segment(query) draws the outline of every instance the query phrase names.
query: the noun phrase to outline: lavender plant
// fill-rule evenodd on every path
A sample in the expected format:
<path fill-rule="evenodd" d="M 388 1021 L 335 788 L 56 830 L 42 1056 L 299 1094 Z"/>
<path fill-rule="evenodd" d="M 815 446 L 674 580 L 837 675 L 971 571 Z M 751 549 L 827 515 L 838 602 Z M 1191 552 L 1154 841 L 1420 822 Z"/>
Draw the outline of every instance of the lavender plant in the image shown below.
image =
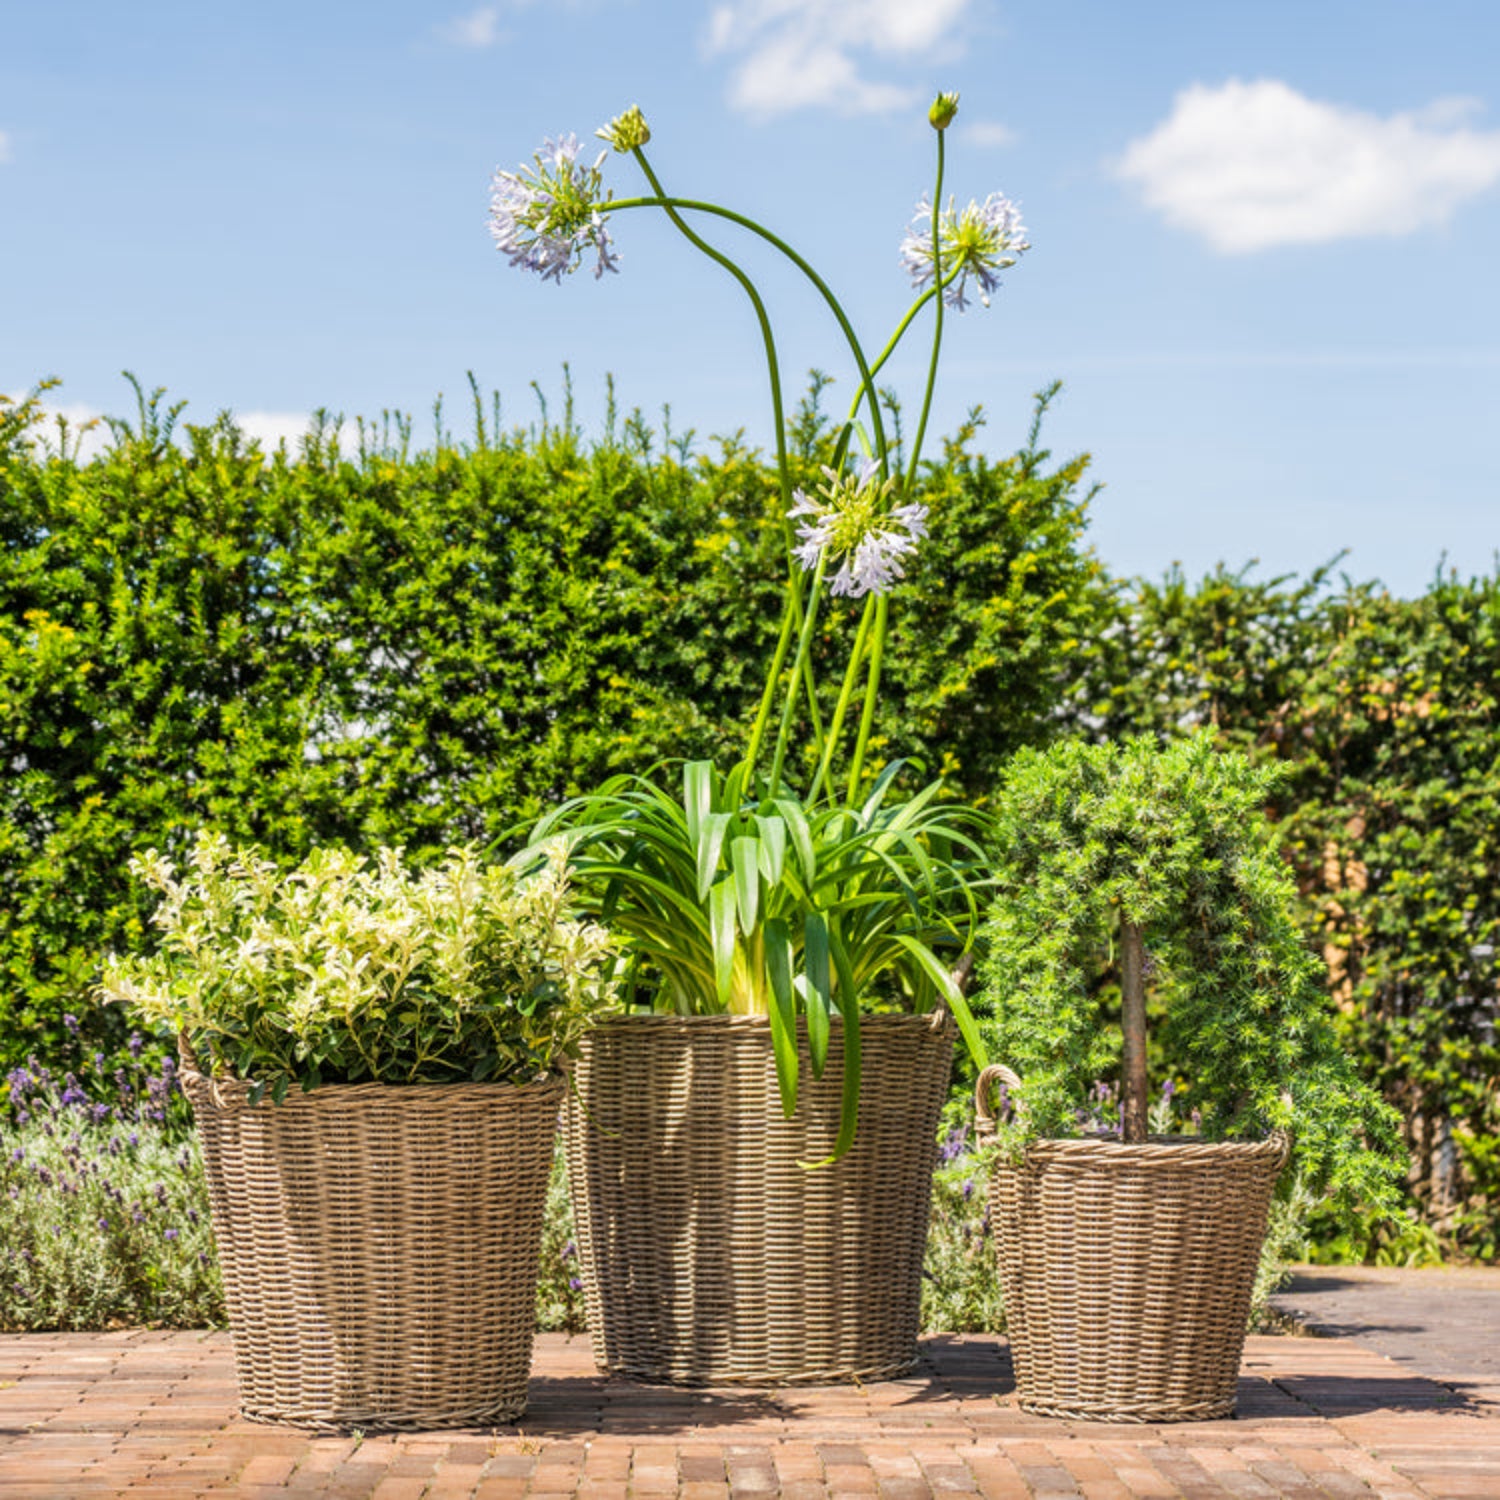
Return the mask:
<path fill-rule="evenodd" d="M 152 1063 L 138 1032 L 130 1037 L 130 1061 L 115 1068 L 99 1053 L 60 1072 L 33 1061 L 8 1073 L 0 1113 L 0 1330 L 92 1329 L 129 1324 L 220 1325 L 225 1321 L 222 1290 L 213 1250 L 205 1183 L 172 1059 Z M 77 1021 L 65 1018 L 76 1037 Z"/>
<path fill-rule="evenodd" d="M 834 1158 L 853 1142 L 860 1077 L 860 1007 L 924 1012 L 946 1003 L 977 1061 L 980 1039 L 951 968 L 969 946 L 977 913 L 968 868 L 979 856 L 971 813 L 940 803 L 936 783 L 899 801 L 891 790 L 904 762 L 868 767 L 893 591 L 932 520 L 919 488 L 922 452 L 942 347 L 945 311 L 968 308 L 971 283 L 987 305 L 1002 272 L 1029 247 L 1017 209 L 997 193 L 960 211 L 943 203 L 946 131 L 957 110 L 957 95 L 943 93 L 928 112 L 936 144 L 936 177 L 898 250 L 917 294 L 876 358 L 870 359 L 828 283 L 786 241 L 757 222 L 717 203 L 670 194 L 645 153 L 652 132 L 635 106 L 597 132 L 615 152 L 633 158 L 651 192 L 617 199 L 604 186 L 605 151 L 588 166 L 575 136 L 550 139 L 527 167 L 492 178 L 490 233 L 511 264 L 557 284 L 591 258 L 596 278 L 620 269 L 610 225 L 614 215 L 641 208 L 663 212 L 690 244 L 733 276 L 755 312 L 766 359 L 787 570 L 786 600 L 764 687 L 742 757 L 726 770 L 706 761 L 687 764 L 677 793 L 648 776 L 617 777 L 542 819 L 534 840 L 565 839 L 583 900 L 623 938 L 632 1001 L 679 1013 L 731 1012 L 769 1017 L 784 1111 L 796 1110 L 798 1077 L 797 1022 L 805 1021 L 812 1070 L 823 1072 L 836 1018 L 841 1020 L 845 1104 Z M 857 374 L 854 400 L 832 440 L 831 459 L 810 489 L 794 486 L 776 342 L 765 302 L 745 266 L 699 232 L 707 220 L 745 232 L 791 263 L 814 287 L 836 324 Z M 914 438 L 905 450 L 887 434 L 876 377 L 927 308 L 933 317 L 926 377 Z M 813 647 L 822 612 L 844 598 L 859 604 L 858 624 L 840 682 L 826 692 L 815 679 Z M 800 724 L 809 741 L 793 745 Z"/>

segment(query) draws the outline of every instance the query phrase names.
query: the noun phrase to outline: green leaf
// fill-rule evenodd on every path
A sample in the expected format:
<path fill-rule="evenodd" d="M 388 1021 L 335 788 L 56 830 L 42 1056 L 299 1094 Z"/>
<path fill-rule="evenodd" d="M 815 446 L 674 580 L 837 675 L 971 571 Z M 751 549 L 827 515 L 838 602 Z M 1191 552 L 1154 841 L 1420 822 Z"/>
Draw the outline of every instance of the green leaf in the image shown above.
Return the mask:
<path fill-rule="evenodd" d="M 787 832 L 785 822 L 779 817 L 757 814 L 755 819 L 759 833 L 760 851 L 760 868 L 766 879 L 768 887 L 774 889 L 780 882 L 785 861 Z"/>
<path fill-rule="evenodd" d="M 800 862 L 806 886 L 810 891 L 817 881 L 818 865 L 809 824 L 804 809 L 795 799 L 783 798 L 775 801 L 774 805 L 787 831 Z"/>
<path fill-rule="evenodd" d="M 700 827 L 700 835 L 696 848 L 697 894 L 700 901 L 706 897 L 716 875 L 724 841 L 731 819 L 729 813 L 717 812 L 706 815 Z"/>
<path fill-rule="evenodd" d="M 684 767 L 684 799 L 683 804 L 689 841 L 695 848 L 698 844 L 700 831 L 704 820 L 712 809 L 713 795 L 714 765 L 707 761 L 688 762 Z"/>
<path fill-rule="evenodd" d="M 731 1001 L 735 932 L 735 895 L 732 880 L 726 879 L 716 884 L 709 893 L 709 904 L 714 966 L 715 993 L 720 1007 L 727 1008 Z"/>
<path fill-rule="evenodd" d="M 774 917 L 765 922 L 763 934 L 766 967 L 771 989 L 770 1025 L 779 1087 L 784 1115 L 790 1118 L 796 1108 L 798 1075 L 798 1054 L 796 1028 L 796 1010 L 790 932 L 785 919 Z"/>
<path fill-rule="evenodd" d="M 755 931 L 759 906 L 760 880 L 760 846 L 757 838 L 741 836 L 732 839 L 730 861 L 733 874 L 740 929 L 747 937 Z"/>
<path fill-rule="evenodd" d="M 826 1063 L 829 1041 L 832 985 L 831 980 L 828 924 L 821 912 L 809 911 L 804 918 L 804 961 L 807 984 L 805 994 L 806 1018 L 810 1060 L 814 1076 L 821 1079 Z"/>

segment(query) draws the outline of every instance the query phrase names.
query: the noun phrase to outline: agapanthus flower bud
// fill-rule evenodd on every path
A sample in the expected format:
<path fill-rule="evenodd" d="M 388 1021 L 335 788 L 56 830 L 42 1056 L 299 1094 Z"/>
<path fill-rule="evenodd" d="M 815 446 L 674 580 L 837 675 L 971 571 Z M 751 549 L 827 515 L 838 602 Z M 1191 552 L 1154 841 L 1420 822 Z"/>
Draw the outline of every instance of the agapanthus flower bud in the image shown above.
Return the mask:
<path fill-rule="evenodd" d="M 596 135 L 610 144 L 616 152 L 625 153 L 647 144 L 651 138 L 651 132 L 643 114 L 637 105 L 632 105 L 607 125 L 596 131 Z"/>
<path fill-rule="evenodd" d="M 951 123 L 957 113 L 959 96 L 957 92 L 940 92 L 936 97 L 929 111 L 929 121 L 933 128 L 939 131 L 945 130 Z"/>
<path fill-rule="evenodd" d="M 943 296 L 945 304 L 958 310 L 967 308 L 966 288 L 971 275 L 980 287 L 980 301 L 988 307 L 990 295 L 999 287 L 999 272 L 1015 264 L 1021 254 L 1030 248 L 1017 206 L 1000 194 L 991 194 L 982 205 L 972 200 L 961 214 L 955 210 L 952 198 L 938 220 L 938 237 L 943 277 L 947 283 Z M 932 206 L 924 194 L 899 250 L 902 263 L 917 288 L 925 287 L 934 277 Z M 957 270 L 957 279 L 947 280 Z"/>
<path fill-rule="evenodd" d="M 600 169 L 608 153 L 601 153 L 591 168 L 578 166 L 579 142 L 572 134 L 548 140 L 534 158 L 535 165 L 513 173 L 497 170 L 493 177 L 489 229 L 499 249 L 510 257 L 510 263 L 559 283 L 563 275 L 576 270 L 588 248 L 597 253 L 596 277 L 617 269 L 618 257 L 614 254 L 601 207 L 608 204 Z"/>

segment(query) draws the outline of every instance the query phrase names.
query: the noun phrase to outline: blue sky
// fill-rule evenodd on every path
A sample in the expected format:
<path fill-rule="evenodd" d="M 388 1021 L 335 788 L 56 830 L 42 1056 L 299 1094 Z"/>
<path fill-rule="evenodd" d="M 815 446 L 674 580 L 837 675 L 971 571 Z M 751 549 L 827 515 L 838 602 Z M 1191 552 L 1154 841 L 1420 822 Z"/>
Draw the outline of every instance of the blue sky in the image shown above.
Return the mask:
<path fill-rule="evenodd" d="M 1066 385 L 1046 433 L 1058 455 L 1089 450 L 1101 491 L 1089 538 L 1114 571 L 1154 575 L 1178 560 L 1195 576 L 1217 563 L 1303 573 L 1348 547 L 1345 570 L 1418 593 L 1444 557 L 1463 574 L 1490 572 L 1500 540 L 1500 6 L 1481 0 L 1189 4 L 1147 0 L 779 0 L 441 3 L 25 4 L 4 0 L 0 25 L 0 392 L 61 376 L 56 404 L 76 417 L 132 408 L 122 369 L 189 402 L 185 419 L 206 422 L 225 407 L 267 438 L 297 433 L 317 406 L 352 416 L 403 408 L 429 437 L 435 396 L 462 436 L 469 372 L 501 393 L 508 422 L 532 419 L 534 379 L 557 401 L 566 360 L 584 425 L 598 425 L 611 372 L 623 404 L 698 432 L 770 437 L 755 323 L 733 285 L 646 212 L 616 217 L 621 274 L 546 284 L 508 267 L 485 232 L 489 173 L 527 161 L 546 135 L 590 132 L 632 102 L 648 114 L 653 164 L 674 192 L 728 203 L 788 237 L 834 284 L 867 344 L 879 348 L 910 297 L 895 251 L 933 168 L 926 104 L 939 87 L 960 91 L 947 183 L 961 202 L 999 190 L 1020 202 L 1033 245 L 992 303 L 951 320 L 935 420 L 940 433 L 982 403 L 988 452 L 1010 452 L 1025 434 L 1032 392 L 1057 377 Z M 835 330 L 795 277 L 747 247 L 776 321 L 790 388 L 815 364 L 852 389 Z M 912 409 L 920 399 L 917 346 L 889 375 Z M 614 157 L 604 168 L 617 196 L 640 190 L 632 162 Z"/>

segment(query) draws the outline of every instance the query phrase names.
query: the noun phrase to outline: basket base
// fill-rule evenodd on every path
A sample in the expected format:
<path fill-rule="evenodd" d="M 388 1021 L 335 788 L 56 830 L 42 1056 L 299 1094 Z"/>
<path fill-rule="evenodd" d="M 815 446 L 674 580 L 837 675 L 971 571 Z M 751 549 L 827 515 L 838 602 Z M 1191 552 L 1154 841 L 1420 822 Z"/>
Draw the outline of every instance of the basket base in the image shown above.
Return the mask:
<path fill-rule="evenodd" d="M 527 1398 L 523 1396 L 464 1410 L 425 1411 L 404 1416 L 381 1413 L 352 1413 L 333 1418 L 324 1413 L 296 1412 L 242 1403 L 238 1409 L 240 1417 L 252 1422 L 302 1430 L 330 1436 L 348 1436 L 356 1433 L 403 1432 L 479 1428 L 512 1424 L 525 1414 Z"/>
<path fill-rule="evenodd" d="M 706 1374 L 678 1373 L 657 1363 L 638 1364 L 625 1362 L 607 1363 L 596 1359 L 596 1366 L 601 1374 L 643 1384 L 682 1388 L 723 1388 L 772 1389 L 787 1387 L 832 1385 L 858 1385 L 904 1378 L 917 1369 L 920 1362 L 916 1356 L 908 1359 L 857 1369 L 845 1367 L 810 1370 L 758 1370 L 749 1374 L 717 1369 Z"/>
<path fill-rule="evenodd" d="M 1176 1403 L 1166 1406 L 1145 1405 L 1133 1407 L 1114 1402 L 1091 1406 L 1087 1404 L 1063 1405 L 1020 1398 L 1017 1403 L 1020 1409 L 1030 1414 L 1053 1418 L 1131 1425 L 1200 1421 L 1233 1418 L 1237 1406 L 1233 1400 L 1219 1400 L 1196 1403 Z"/>

